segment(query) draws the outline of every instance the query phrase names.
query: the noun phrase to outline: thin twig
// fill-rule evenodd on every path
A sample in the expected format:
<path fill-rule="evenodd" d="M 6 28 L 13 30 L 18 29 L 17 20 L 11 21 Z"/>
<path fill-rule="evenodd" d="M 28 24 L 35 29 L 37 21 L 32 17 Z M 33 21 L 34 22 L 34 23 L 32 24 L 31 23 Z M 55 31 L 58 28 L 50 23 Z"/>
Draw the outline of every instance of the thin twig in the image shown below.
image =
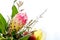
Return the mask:
<path fill-rule="evenodd" d="M 40 19 L 41 17 L 47 10 L 47 9 L 39 16 Z"/>
<path fill-rule="evenodd" d="M 8 19 L 8 23 L 11 21 L 9 16 L 7 14 Z"/>
<path fill-rule="evenodd" d="M 41 15 L 34 20 L 33 19 L 29 21 L 27 25 L 24 26 L 25 31 L 27 28 L 28 32 L 30 28 L 31 30 L 31 27 L 30 26 L 38 22 L 39 18 L 41 18 L 41 16 L 48 10 L 46 9 Z M 26 29 L 25 30 L 25 28 L 26 28 Z"/>

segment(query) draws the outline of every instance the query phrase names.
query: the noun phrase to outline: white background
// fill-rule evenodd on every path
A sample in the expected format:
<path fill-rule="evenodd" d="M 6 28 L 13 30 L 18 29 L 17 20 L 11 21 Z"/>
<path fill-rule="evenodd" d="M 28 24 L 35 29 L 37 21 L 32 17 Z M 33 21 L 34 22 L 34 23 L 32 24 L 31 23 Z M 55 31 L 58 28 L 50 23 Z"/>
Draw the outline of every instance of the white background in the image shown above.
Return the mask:
<path fill-rule="evenodd" d="M 28 17 L 29 20 L 34 18 L 40 14 L 46 9 L 47 9 L 47 12 L 43 15 L 43 19 L 42 17 L 37 24 L 35 26 L 40 29 L 42 29 L 45 33 L 46 31 L 47 36 L 46 34 L 46 40 L 60 40 L 60 0 L 22 0 L 24 3 L 22 7 L 20 8 L 24 8 L 26 13 L 27 13 Z M 2 13 L 6 20 L 8 20 L 7 15 L 10 16 L 11 16 L 11 10 L 12 12 L 11 8 L 13 4 L 13 0 L 0 0 L 0 13 Z"/>

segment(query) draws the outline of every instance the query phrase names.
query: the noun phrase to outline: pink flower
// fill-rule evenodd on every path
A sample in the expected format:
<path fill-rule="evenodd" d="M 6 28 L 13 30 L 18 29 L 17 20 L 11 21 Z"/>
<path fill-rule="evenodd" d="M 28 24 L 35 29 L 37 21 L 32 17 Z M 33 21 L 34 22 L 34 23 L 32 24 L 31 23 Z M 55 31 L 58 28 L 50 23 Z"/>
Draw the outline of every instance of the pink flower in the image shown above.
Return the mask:
<path fill-rule="evenodd" d="M 23 25 L 25 25 L 27 21 L 28 17 L 27 17 L 26 13 L 19 13 L 15 15 L 15 19 L 19 21 L 16 22 L 22 22 Z"/>

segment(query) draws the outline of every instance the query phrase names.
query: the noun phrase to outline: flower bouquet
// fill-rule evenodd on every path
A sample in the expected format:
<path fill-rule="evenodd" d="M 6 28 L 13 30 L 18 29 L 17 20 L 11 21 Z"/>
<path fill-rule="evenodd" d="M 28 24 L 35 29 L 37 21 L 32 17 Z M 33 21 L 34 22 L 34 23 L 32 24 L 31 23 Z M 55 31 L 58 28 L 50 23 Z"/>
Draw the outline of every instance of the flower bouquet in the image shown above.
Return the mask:
<path fill-rule="evenodd" d="M 43 34 L 42 30 L 37 29 L 39 30 L 34 29 L 36 30 L 30 30 L 34 28 L 30 27 L 37 22 L 38 22 L 39 17 L 40 18 L 42 14 L 45 14 L 43 13 L 47 11 L 46 10 L 38 17 L 35 19 L 30 20 L 27 24 L 27 21 L 28 17 L 26 13 L 22 11 L 24 10 L 23 9 L 19 11 L 18 11 L 17 7 L 13 4 L 12 9 L 11 20 L 10 18 L 8 22 L 7 22 L 4 17 L 3 17 L 1 13 L 0 14 L 0 40 L 45 40 L 43 38 Z M 16 3 L 19 9 L 20 6 L 22 6 L 23 2 L 21 1 L 18 2 L 20 3 Z M 14 3 L 17 1 L 18 0 L 15 0 Z"/>

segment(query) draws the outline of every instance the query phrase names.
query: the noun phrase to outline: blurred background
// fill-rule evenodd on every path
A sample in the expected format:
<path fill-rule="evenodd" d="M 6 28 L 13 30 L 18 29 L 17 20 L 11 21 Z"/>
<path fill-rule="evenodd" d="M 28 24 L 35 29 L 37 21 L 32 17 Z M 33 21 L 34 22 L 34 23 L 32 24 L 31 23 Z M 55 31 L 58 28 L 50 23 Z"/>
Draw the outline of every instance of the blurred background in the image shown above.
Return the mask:
<path fill-rule="evenodd" d="M 23 8 L 26 13 L 27 13 L 28 17 L 28 21 L 34 18 L 36 18 L 36 16 L 38 16 L 43 12 L 44 12 L 45 9 L 47 9 L 47 13 L 46 11 L 45 14 L 44 13 L 43 18 L 40 18 L 38 23 L 33 27 L 36 27 L 38 29 L 42 29 L 44 33 L 45 31 L 46 35 L 46 40 L 60 40 L 60 0 L 17 0 L 19 1 L 23 1 L 24 2 L 23 6 L 20 7 L 21 10 Z M 12 10 L 12 8 L 11 10 L 13 3 L 14 0 L 0 0 L 0 14 L 1 12 L 7 21 L 8 19 L 7 14 L 10 18 Z"/>

